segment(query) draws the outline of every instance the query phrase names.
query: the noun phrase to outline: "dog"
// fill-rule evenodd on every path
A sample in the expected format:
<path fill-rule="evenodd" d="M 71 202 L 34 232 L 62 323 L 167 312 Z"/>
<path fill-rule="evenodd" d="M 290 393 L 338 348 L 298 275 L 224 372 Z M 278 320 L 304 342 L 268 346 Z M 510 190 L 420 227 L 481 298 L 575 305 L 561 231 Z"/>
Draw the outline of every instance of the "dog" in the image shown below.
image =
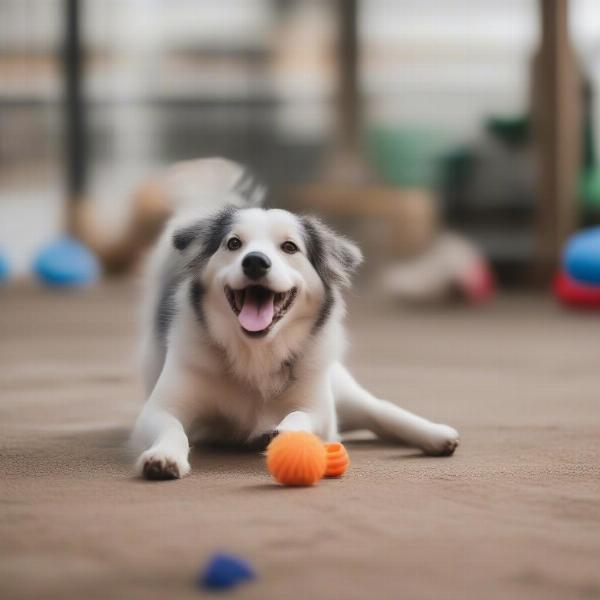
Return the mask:
<path fill-rule="evenodd" d="M 460 441 L 457 431 L 449 426 L 433 423 L 369 393 L 357 383 L 342 362 L 345 344 L 343 321 L 345 312 L 343 292 L 363 258 L 357 246 L 313 216 L 298 216 L 282 209 L 263 208 L 264 190 L 244 168 L 228 161 L 215 159 L 201 164 L 203 170 L 223 173 L 220 186 L 210 182 L 211 210 L 206 212 L 205 202 L 182 201 L 158 243 L 148 270 L 143 328 L 142 369 L 148 397 L 134 427 L 132 441 L 140 454 L 135 466 L 138 474 L 149 479 L 175 479 L 190 474 L 189 443 L 203 442 L 254 445 L 281 432 L 301 430 L 311 432 L 328 442 L 338 440 L 341 432 L 367 428 L 378 436 L 418 448 L 428 455 L 451 456 Z M 198 190 L 198 198 L 208 192 Z"/>

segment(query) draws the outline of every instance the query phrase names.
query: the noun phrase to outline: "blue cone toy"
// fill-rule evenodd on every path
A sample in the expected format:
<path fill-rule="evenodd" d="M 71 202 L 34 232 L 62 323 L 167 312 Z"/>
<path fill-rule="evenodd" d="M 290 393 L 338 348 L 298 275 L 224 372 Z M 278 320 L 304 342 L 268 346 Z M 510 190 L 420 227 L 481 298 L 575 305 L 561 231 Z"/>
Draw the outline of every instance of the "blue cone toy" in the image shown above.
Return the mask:
<path fill-rule="evenodd" d="M 239 585 L 240 583 L 254 579 L 255 575 L 254 571 L 248 562 L 231 554 L 220 553 L 213 556 L 199 575 L 196 582 L 197 586 L 210 590 L 224 590 Z"/>

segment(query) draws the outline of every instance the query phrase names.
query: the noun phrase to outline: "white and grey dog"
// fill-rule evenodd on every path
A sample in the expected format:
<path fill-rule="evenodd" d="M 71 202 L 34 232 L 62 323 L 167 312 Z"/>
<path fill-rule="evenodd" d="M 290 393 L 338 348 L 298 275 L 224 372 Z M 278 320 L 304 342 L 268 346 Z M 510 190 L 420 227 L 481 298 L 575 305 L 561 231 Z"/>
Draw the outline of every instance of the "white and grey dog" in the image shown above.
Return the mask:
<path fill-rule="evenodd" d="M 214 173 L 210 187 L 213 211 L 206 215 L 206 202 L 184 202 L 164 232 L 151 262 L 143 355 L 145 383 L 149 397 L 137 421 L 132 439 L 140 453 L 136 470 L 149 479 L 180 478 L 190 473 L 189 444 L 199 440 L 251 444 L 279 432 L 293 430 L 312 431 L 326 441 L 337 440 L 340 432 L 365 428 L 380 436 L 413 446 L 431 455 L 452 455 L 459 441 L 458 432 L 449 426 L 433 423 L 373 396 L 359 385 L 341 362 L 344 346 L 343 320 L 345 309 L 342 293 L 362 259 L 360 249 L 313 217 L 302 217 L 283 210 L 259 208 L 261 190 L 243 168 L 227 161 L 215 160 L 197 164 Z M 214 185 L 216 171 L 221 172 L 221 189 Z"/>

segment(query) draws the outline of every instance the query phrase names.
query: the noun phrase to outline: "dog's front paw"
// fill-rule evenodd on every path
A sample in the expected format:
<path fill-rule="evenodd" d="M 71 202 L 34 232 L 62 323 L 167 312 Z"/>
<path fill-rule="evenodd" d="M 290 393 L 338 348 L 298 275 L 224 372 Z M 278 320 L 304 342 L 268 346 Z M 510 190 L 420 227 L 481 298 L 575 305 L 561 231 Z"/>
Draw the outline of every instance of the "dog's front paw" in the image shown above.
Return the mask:
<path fill-rule="evenodd" d="M 150 480 L 163 480 L 176 479 L 184 477 L 190 473 L 191 468 L 186 456 L 179 456 L 159 448 L 151 448 L 143 453 L 138 460 L 136 466 L 136 470 L 139 475 Z"/>
<path fill-rule="evenodd" d="M 459 433 L 452 427 L 445 425 L 436 425 L 434 430 L 430 433 L 429 438 L 423 448 L 425 453 L 432 456 L 448 456 L 452 455 L 458 446 L 460 441 Z"/>

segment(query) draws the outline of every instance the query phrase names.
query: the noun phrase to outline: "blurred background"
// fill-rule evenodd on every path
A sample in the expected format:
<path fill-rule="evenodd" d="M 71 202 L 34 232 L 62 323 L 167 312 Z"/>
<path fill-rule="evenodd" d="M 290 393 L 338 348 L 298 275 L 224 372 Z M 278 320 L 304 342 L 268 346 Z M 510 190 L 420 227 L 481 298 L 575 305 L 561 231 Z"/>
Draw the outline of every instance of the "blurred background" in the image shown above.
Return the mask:
<path fill-rule="evenodd" d="M 198 599 L 198 575 L 215 552 L 228 551 L 247 560 L 258 573 L 239 598 L 392 598 L 531 599 L 600 598 L 600 424 L 599 313 L 600 305 L 600 0 L 0 0 L 0 598 Z M 183 481 L 154 484 L 134 477 L 127 439 L 144 400 L 136 364 L 140 264 L 177 202 L 206 198 L 206 184 L 232 164 L 203 160 L 217 155 L 249 165 L 270 188 L 269 204 L 318 215 L 359 243 L 367 259 L 349 296 L 347 364 L 367 390 L 461 433 L 461 445 L 453 457 L 429 459 L 413 449 L 365 439 L 345 440 L 353 464 L 343 479 L 295 490 L 274 486 L 261 454 L 198 448 L 191 453 L 192 474 Z"/>
<path fill-rule="evenodd" d="M 382 271 L 382 287 L 390 294 L 428 296 L 469 261 L 483 268 L 482 298 L 495 278 L 502 287 L 548 283 L 566 236 L 579 226 L 597 222 L 600 214 L 600 178 L 597 163 L 600 63 L 600 6 L 593 0 L 567 2 L 438 0 L 424 3 L 416 0 L 104 0 L 0 0 L 0 251 L 16 276 L 28 273 L 37 252 L 66 231 L 78 237 L 99 256 L 106 272 L 130 270 L 133 258 L 107 259 L 140 218 L 135 199 L 146 182 L 169 163 L 218 155 L 248 164 L 272 187 L 271 203 L 322 214 L 362 243 L 372 263 L 399 267 Z M 439 266 L 449 256 L 458 256 L 451 266 Z"/>

